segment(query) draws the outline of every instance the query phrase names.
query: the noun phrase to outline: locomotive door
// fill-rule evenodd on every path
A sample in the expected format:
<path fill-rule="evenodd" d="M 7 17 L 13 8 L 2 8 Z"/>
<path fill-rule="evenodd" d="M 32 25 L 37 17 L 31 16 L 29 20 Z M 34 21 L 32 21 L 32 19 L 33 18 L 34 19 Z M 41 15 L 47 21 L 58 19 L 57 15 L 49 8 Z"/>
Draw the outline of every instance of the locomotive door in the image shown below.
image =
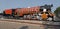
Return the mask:
<path fill-rule="evenodd" d="M 15 10 L 17 9 L 12 9 L 12 15 L 14 18 L 15 14 Z"/>

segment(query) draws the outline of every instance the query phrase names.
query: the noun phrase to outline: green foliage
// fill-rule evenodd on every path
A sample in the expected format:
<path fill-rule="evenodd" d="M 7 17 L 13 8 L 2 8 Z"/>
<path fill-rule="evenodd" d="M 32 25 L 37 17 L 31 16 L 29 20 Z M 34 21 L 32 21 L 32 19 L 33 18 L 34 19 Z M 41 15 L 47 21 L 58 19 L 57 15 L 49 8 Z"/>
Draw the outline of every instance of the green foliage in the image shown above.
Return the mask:
<path fill-rule="evenodd" d="M 59 11 L 60 13 L 60 7 L 56 8 L 56 10 L 54 12 L 56 15 Z"/>

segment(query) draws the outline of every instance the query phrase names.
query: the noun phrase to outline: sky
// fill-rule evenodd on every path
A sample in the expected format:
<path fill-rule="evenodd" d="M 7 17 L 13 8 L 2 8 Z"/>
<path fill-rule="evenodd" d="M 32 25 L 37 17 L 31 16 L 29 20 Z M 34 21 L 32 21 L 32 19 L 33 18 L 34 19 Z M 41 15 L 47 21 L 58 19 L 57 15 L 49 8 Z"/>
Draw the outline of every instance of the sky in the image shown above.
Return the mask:
<path fill-rule="evenodd" d="M 5 9 L 16 8 L 21 8 L 28 7 L 41 6 L 45 4 L 49 4 L 47 5 L 53 4 L 52 11 L 53 13 L 56 9 L 56 8 L 60 6 L 60 0 L 0 0 L 0 13 L 4 11 Z"/>

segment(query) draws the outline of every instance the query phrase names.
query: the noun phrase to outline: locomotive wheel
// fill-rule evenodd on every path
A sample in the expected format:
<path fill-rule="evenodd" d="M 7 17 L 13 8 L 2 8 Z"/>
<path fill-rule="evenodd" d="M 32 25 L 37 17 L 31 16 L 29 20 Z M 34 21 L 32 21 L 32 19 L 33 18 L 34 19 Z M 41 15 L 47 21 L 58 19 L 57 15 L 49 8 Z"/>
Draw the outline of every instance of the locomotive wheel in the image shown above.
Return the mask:
<path fill-rule="evenodd" d="M 41 16 L 37 16 L 38 21 L 39 20 L 42 20 L 42 17 Z"/>
<path fill-rule="evenodd" d="M 54 17 L 50 17 L 46 20 L 50 21 L 54 21 Z"/>
<path fill-rule="evenodd" d="M 32 16 L 28 15 L 24 15 L 23 18 L 27 20 L 32 18 L 29 18 Z"/>
<path fill-rule="evenodd" d="M 54 21 L 54 17 L 52 15 L 52 21 Z"/>
<path fill-rule="evenodd" d="M 50 17 L 46 20 L 51 21 L 52 21 L 52 18 Z"/>
<path fill-rule="evenodd" d="M 27 18 L 27 15 L 22 16 L 25 18 L 23 19 Z"/>
<path fill-rule="evenodd" d="M 15 19 L 17 19 L 22 20 L 23 18 L 23 16 L 16 16 Z"/>

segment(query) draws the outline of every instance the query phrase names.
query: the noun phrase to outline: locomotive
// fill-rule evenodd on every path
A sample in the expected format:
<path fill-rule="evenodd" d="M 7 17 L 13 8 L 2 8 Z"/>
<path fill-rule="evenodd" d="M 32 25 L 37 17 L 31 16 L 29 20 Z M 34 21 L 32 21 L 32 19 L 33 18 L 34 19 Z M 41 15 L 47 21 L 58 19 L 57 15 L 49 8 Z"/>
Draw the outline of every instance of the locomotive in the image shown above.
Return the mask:
<path fill-rule="evenodd" d="M 51 7 L 52 9 L 53 5 L 45 5 L 43 6 L 38 6 L 34 7 L 22 8 L 10 9 L 5 9 L 3 12 L 3 16 L 7 17 L 8 18 L 12 18 L 10 17 L 15 18 L 22 19 L 20 18 L 25 19 L 26 19 L 39 20 L 52 20 L 53 22 L 54 17 L 54 15 L 51 11 Z"/>

